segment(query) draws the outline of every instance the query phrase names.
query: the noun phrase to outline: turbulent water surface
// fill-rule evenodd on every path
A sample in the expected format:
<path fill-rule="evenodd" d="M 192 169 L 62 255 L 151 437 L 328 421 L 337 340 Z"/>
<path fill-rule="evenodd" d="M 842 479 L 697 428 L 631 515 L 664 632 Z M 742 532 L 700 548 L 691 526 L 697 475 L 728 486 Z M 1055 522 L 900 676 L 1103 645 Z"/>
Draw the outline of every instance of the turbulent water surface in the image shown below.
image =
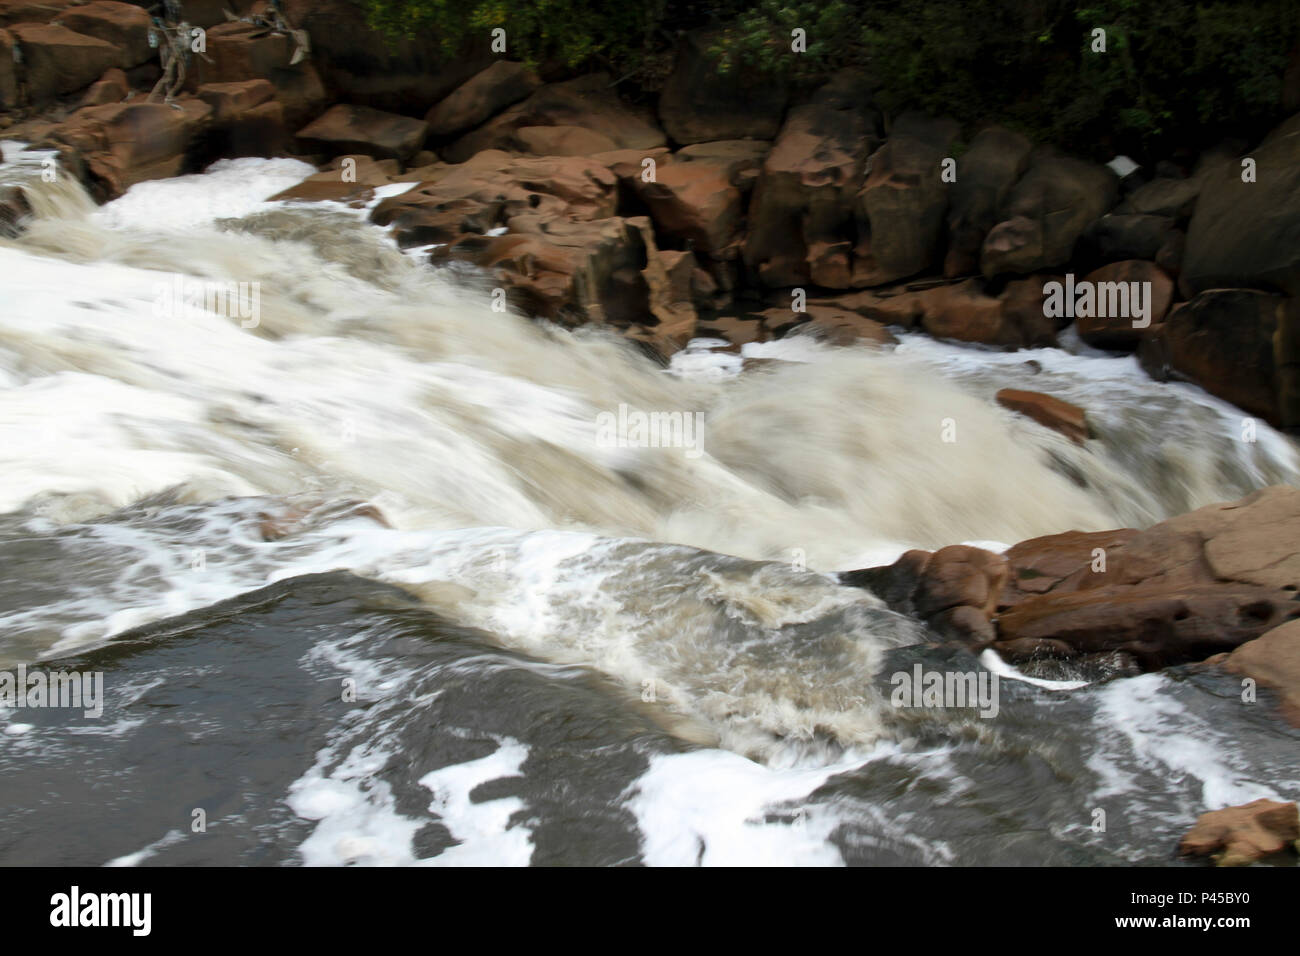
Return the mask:
<path fill-rule="evenodd" d="M 201 175 L 145 184 L 97 210 L 71 181 L 48 183 L 9 147 L 0 179 L 25 182 L 37 215 L 21 238 L 0 242 L 0 669 L 27 665 L 104 674 L 103 715 L 56 709 L 0 709 L 0 863 L 430 864 L 1168 863 L 1177 834 L 1201 811 L 1300 787 L 1295 738 L 1210 676 L 1179 671 L 1093 682 L 1027 679 L 997 659 L 920 648 L 925 632 L 831 572 L 890 560 L 907 547 L 1015 541 L 1042 533 L 1139 525 L 1300 476 L 1294 445 L 1261 424 L 1257 442 L 1241 441 L 1241 413 L 1190 386 L 1150 383 L 1133 361 L 1078 349 L 1003 353 L 907 336 L 890 352 L 833 349 L 799 337 L 745 348 L 746 357 L 778 359 L 738 374 L 737 357 L 693 348 L 663 371 L 602 329 L 567 331 L 494 311 L 481 276 L 431 269 L 347 206 L 264 201 L 313 170 L 293 160 L 223 160 Z M 1002 673 L 999 715 L 890 708 L 889 674 L 915 666 Z M 702 453 L 599 441 L 598 416 L 619 410 L 703 414 Z M 1100 440 L 1082 448 L 993 404 L 993 392 L 1008 385 L 1049 392 L 1086 407 Z M 164 290 L 200 280 L 258 284 L 257 324 L 211 310 L 167 308 Z"/>

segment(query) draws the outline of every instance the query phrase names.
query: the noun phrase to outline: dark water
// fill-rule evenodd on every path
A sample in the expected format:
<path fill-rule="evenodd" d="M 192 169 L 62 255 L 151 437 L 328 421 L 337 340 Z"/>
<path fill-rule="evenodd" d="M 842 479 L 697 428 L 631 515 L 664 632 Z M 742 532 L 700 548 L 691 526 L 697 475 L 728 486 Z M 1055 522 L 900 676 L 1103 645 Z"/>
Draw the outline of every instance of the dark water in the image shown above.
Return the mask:
<path fill-rule="evenodd" d="M 709 758 L 718 752 L 684 743 L 661 728 L 649 706 L 590 670 L 538 662 L 500 648 L 490 635 L 449 623 L 396 589 L 341 572 L 290 579 L 197 612 L 133 631 L 88 654 L 46 664 L 50 670 L 103 671 L 107 700 L 100 720 L 57 709 L 22 711 L 33 730 L 0 740 L 0 773 L 6 797 L 0 815 L 0 863 L 98 865 L 151 847 L 147 865 L 281 865 L 324 861 L 301 848 L 319 824 L 290 809 L 295 782 L 311 776 L 356 780 L 356 801 L 329 842 L 329 863 L 433 862 L 463 841 L 446 825 L 421 778 L 433 771 L 478 761 L 517 743 L 528 751 L 516 772 L 477 783 L 464 795 L 472 805 L 510 807 L 502 831 L 527 832 L 527 860 L 536 865 L 633 865 L 643 863 L 646 837 L 629 805 L 653 758 Z M 749 823 L 757 833 L 779 828 L 831 847 L 848 864 L 1168 864 L 1178 835 L 1172 823 L 1205 798 L 1197 774 L 1119 747 L 1095 697 L 1115 693 L 1119 682 L 1064 694 L 1003 680 L 1000 714 L 992 720 L 908 710 L 893 728 L 902 743 L 883 745 L 861 766 L 834 774 L 799 799 L 774 803 Z M 1226 741 L 1250 740 L 1237 764 L 1245 774 L 1267 779 L 1286 767 L 1293 774 L 1300 734 L 1275 721 L 1267 706 L 1242 707 L 1232 681 L 1185 670 L 1160 680 L 1159 705 L 1184 722 L 1192 714 Z M 923 664 L 936 669 L 979 670 L 968 655 L 918 646 L 890 651 L 881 675 Z M 1099 797 L 1098 760 L 1112 760 L 1130 779 L 1122 792 Z M 367 826 L 367 809 L 381 806 L 405 828 Z M 713 834 L 686 828 L 676 839 L 695 839 L 704 860 Z M 343 680 L 356 679 L 356 702 L 343 701 Z M 206 832 L 191 831 L 196 808 L 206 811 Z M 1098 807 L 1106 811 L 1106 832 L 1091 829 Z"/>

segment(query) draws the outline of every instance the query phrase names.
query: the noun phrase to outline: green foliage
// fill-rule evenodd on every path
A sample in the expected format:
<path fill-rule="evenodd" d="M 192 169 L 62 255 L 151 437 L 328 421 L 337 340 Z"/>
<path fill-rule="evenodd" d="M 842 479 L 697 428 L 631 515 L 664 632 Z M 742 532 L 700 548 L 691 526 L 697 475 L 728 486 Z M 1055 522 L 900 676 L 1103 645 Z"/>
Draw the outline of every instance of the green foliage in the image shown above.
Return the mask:
<path fill-rule="evenodd" d="M 775 77 L 814 82 L 847 65 L 868 71 L 876 83 L 878 105 L 892 113 L 912 108 L 969 122 L 996 119 L 1041 139 L 1081 150 L 1151 152 L 1198 135 L 1243 135 L 1279 118 L 1287 59 L 1300 41 L 1300 0 L 906 0 L 397 0 L 360 0 L 374 24 L 395 35 L 434 36 L 448 54 L 487 41 L 492 27 L 506 28 L 511 57 L 578 70 L 596 66 L 645 81 L 668 61 L 676 30 L 711 27 L 709 50 L 722 73 L 741 72 L 760 83 Z M 1106 52 L 1092 51 L 1092 30 L 1106 30 Z M 794 29 L 806 31 L 806 52 L 790 48 Z"/>
<path fill-rule="evenodd" d="M 433 37 L 447 56 L 466 50 L 472 43 L 490 44 L 492 29 L 505 29 L 509 55 L 535 66 L 544 61 L 575 69 L 596 62 L 619 65 L 640 63 L 641 54 L 656 42 L 652 34 L 662 23 L 664 0 L 637 0 L 633 2 L 602 2 L 598 0 L 360 0 L 371 25 L 395 37 Z"/>

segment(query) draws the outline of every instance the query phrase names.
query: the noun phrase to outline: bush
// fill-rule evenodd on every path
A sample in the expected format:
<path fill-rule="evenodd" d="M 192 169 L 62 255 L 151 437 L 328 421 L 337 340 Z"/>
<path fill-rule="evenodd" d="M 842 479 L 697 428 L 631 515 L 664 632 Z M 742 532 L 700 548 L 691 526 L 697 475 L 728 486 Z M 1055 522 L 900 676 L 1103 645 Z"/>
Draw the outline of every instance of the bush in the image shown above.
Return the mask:
<path fill-rule="evenodd" d="M 507 29 L 510 55 L 535 64 L 545 62 L 573 70 L 597 66 L 652 87 L 679 30 L 710 24 L 715 28 L 710 48 L 721 72 L 749 71 L 757 83 L 777 74 L 812 83 L 847 65 L 866 69 L 878 85 L 877 102 L 890 113 L 913 108 L 963 121 L 998 120 L 1043 140 L 1099 155 L 1116 150 L 1151 155 L 1183 142 L 1238 134 L 1251 138 L 1282 116 L 1283 72 L 1300 39 L 1298 0 L 1231 0 L 1194 4 L 1178 0 L 812 0 L 362 0 L 374 24 L 393 34 L 434 33 L 448 54 L 499 26 Z M 1092 30 L 1106 30 L 1106 52 L 1091 50 Z M 791 31 L 806 31 L 806 52 L 793 53 Z"/>

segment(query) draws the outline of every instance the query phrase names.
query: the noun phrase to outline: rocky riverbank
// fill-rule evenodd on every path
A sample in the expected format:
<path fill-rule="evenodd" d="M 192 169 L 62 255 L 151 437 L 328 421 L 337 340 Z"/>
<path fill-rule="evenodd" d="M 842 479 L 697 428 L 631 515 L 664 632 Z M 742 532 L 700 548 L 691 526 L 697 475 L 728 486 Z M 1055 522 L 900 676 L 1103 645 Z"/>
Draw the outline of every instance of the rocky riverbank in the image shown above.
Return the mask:
<path fill-rule="evenodd" d="M 702 33 L 681 37 L 671 75 L 657 97 L 625 97 L 610 74 L 539 74 L 503 54 L 439 59 L 417 40 L 392 45 L 344 0 L 285 0 L 285 16 L 310 36 L 311 57 L 299 59 L 290 35 L 227 19 L 220 1 L 185 4 L 205 44 L 172 103 L 149 101 L 160 74 L 144 7 L 113 0 L 0 0 L 0 131 L 34 150 L 57 150 L 62 175 L 75 175 L 101 203 L 143 182 L 201 170 L 215 159 L 252 156 L 304 158 L 319 171 L 272 198 L 296 202 L 374 203 L 370 219 L 431 264 L 466 263 L 487 275 L 513 310 L 565 325 L 605 324 L 664 361 L 694 338 L 720 339 L 731 350 L 797 333 L 839 344 L 887 347 L 905 330 L 1005 350 L 1058 345 L 1067 327 L 1088 347 L 1136 355 L 1152 379 L 1192 382 L 1242 410 L 1241 441 L 1253 441 L 1253 419 L 1300 432 L 1300 113 L 1253 143 L 1229 142 L 1194 159 L 1092 162 L 974 117 L 894 116 L 876 105 L 872 77 L 849 69 L 806 91 L 750 84 L 711 71 Z M 1172 668 L 1204 668 L 1242 681 L 1244 699 L 1300 727 L 1300 490 L 1279 485 L 1142 528 L 1063 532 L 1020 542 L 1002 553 L 958 544 L 842 575 L 964 652 L 994 651 L 1031 674 L 1115 676 Z M 1183 850 L 1243 863 L 1294 842 L 1294 805 L 1269 805 L 1265 839 L 1254 814 L 1200 825 Z M 1087 408 L 1029 390 L 1001 389 L 995 401 L 1085 446 L 1093 439 Z M 32 210 L 23 188 L 0 186 L 0 234 L 17 235 Z M 244 18 L 267 13 L 265 3 L 232 2 L 223 6 Z"/>

